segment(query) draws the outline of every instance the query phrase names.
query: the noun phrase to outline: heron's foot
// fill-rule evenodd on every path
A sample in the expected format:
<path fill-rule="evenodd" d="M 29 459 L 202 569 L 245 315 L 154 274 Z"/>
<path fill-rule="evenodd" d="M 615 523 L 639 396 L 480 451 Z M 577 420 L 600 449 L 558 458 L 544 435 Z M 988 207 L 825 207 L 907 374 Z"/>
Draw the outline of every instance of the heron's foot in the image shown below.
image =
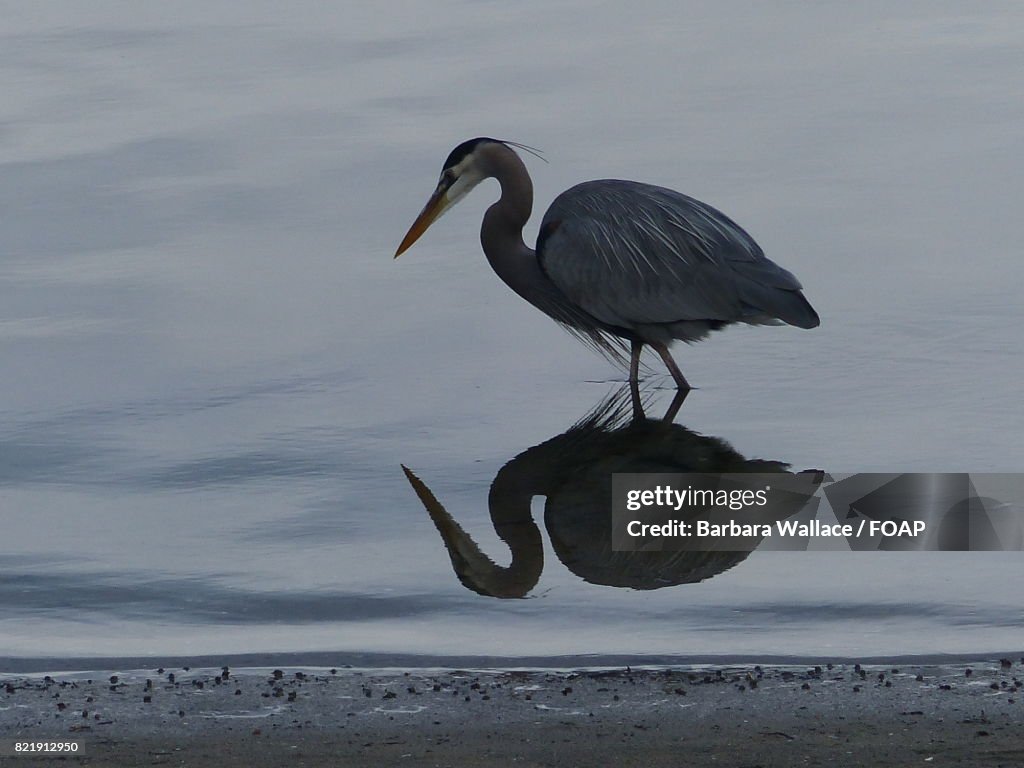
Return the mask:
<path fill-rule="evenodd" d="M 680 392 L 689 392 L 692 388 L 687 380 L 666 350 L 665 357 L 665 361 L 671 375 L 676 384 L 677 388 Z"/>
<path fill-rule="evenodd" d="M 692 390 L 688 388 L 650 386 L 647 391 L 673 391 L 674 395 L 670 405 L 661 420 L 665 423 L 673 423 L 681 407 Z M 638 380 L 630 379 L 629 384 L 632 409 L 632 416 L 634 421 L 643 421 L 647 420 Z"/>
<path fill-rule="evenodd" d="M 664 344 L 652 345 L 659 354 L 680 391 L 688 391 L 692 388 L 670 354 L 668 347 Z"/>

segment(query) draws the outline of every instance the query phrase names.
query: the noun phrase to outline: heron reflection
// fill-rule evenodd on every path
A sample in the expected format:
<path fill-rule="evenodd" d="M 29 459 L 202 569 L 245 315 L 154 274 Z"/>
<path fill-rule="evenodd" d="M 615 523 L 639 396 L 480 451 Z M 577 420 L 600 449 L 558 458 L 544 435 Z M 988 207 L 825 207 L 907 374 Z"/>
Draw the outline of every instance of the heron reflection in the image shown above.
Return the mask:
<path fill-rule="evenodd" d="M 472 539 L 418 476 L 403 465 L 403 470 L 441 536 L 457 577 L 467 588 L 482 595 L 504 598 L 523 598 L 538 584 L 544 565 L 542 534 L 531 513 L 531 499 L 538 495 L 545 496 L 544 521 L 554 553 L 571 572 L 589 583 L 638 590 L 650 590 L 707 580 L 743 562 L 749 551 L 615 551 L 612 546 L 612 475 L 618 473 L 790 473 L 784 462 L 743 457 L 721 438 L 701 435 L 672 421 L 682 399 L 677 396 L 664 419 L 648 419 L 630 387 L 624 387 L 607 398 L 568 430 L 515 456 L 499 470 L 488 492 L 488 509 L 496 534 L 508 547 L 512 558 L 508 566 L 497 565 Z M 776 512 L 781 519 L 796 513 L 813 493 L 819 479 L 805 483 L 806 493 L 795 495 Z"/>

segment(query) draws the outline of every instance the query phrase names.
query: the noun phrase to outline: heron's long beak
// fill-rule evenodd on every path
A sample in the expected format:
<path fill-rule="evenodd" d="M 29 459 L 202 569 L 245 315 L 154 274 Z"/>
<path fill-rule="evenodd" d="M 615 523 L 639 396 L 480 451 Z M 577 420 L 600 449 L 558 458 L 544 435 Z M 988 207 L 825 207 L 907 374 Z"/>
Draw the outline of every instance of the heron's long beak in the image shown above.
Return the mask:
<path fill-rule="evenodd" d="M 429 227 L 448 207 L 447 188 L 440 185 L 431 196 L 427 203 L 408 231 L 397 250 L 394 259 L 398 257 L 415 243 L 419 238 Z"/>

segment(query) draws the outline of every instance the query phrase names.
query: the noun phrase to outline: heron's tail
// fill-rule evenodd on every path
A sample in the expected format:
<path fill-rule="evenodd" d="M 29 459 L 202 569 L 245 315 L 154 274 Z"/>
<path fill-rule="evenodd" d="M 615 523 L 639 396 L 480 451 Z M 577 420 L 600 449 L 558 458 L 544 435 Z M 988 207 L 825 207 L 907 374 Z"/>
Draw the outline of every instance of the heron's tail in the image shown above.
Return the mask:
<path fill-rule="evenodd" d="M 779 318 L 789 324 L 800 328 L 809 329 L 820 326 L 820 319 L 817 313 L 800 291 L 794 291 L 785 306 L 785 314 L 778 314 Z"/>
<path fill-rule="evenodd" d="M 814 309 L 798 289 L 767 288 L 758 286 L 755 290 L 749 290 L 742 297 L 743 312 L 742 321 L 753 325 L 775 325 L 788 324 L 799 328 L 810 329 L 820 325 L 820 318 Z"/>

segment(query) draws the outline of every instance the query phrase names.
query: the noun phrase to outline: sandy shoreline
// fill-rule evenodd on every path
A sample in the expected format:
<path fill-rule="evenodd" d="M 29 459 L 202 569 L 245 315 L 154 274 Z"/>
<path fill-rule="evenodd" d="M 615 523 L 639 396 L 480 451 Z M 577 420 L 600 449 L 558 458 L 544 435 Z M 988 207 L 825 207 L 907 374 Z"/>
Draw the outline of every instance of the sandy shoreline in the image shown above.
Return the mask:
<path fill-rule="evenodd" d="M 65 764 L 206 766 L 341 765 L 464 766 L 493 765 L 739 765 L 965 765 L 1019 766 L 1024 760 L 1024 662 L 1018 657 L 951 665 L 861 665 L 751 666 L 554 671 L 367 671 L 320 668 L 291 669 L 164 668 L 51 675 L 0 674 L 0 762 L 21 766 Z M 12 755 L 14 740 L 79 740 L 82 753 L 73 757 Z"/>

